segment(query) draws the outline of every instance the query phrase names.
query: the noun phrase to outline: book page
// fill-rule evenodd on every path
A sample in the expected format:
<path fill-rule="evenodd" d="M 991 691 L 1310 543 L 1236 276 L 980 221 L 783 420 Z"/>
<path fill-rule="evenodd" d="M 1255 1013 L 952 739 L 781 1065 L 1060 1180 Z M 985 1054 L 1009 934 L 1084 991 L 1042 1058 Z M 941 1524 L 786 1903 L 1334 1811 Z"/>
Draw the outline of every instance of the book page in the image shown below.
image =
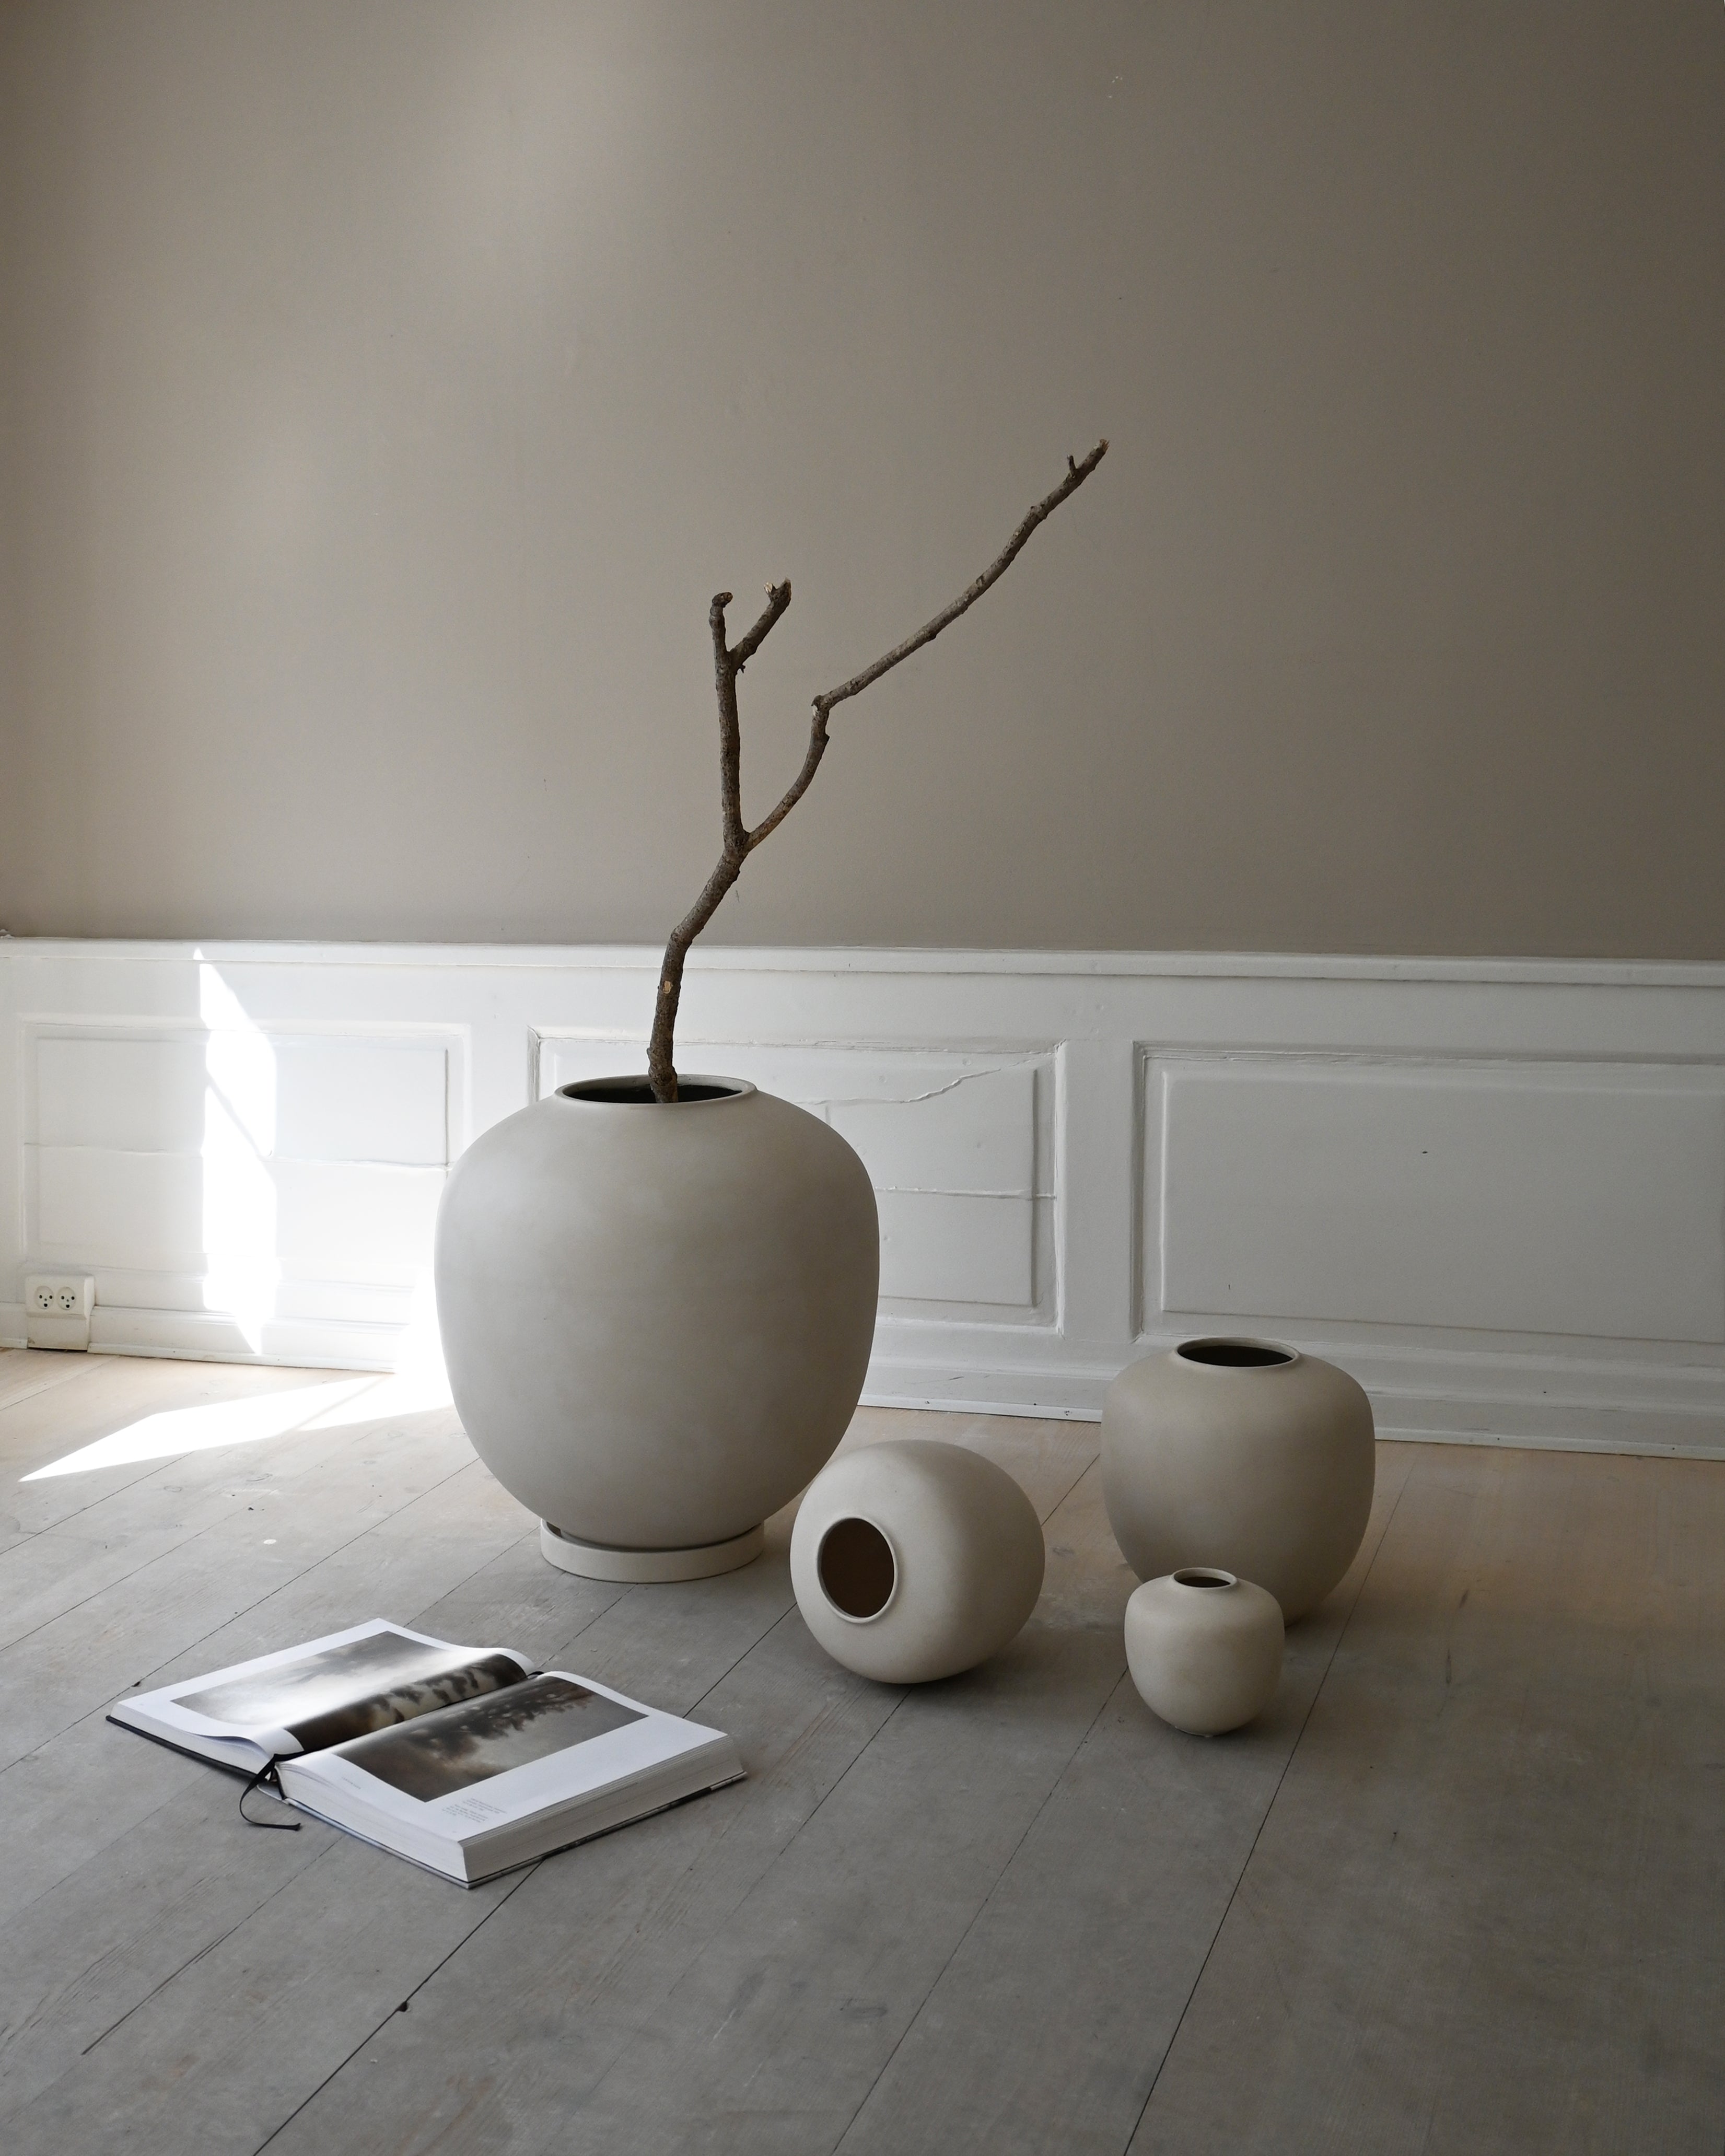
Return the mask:
<path fill-rule="evenodd" d="M 321 1790 L 340 1790 L 347 1804 L 362 1804 L 379 1822 L 389 1819 L 448 1839 L 459 1839 L 654 1775 L 679 1756 L 730 1744 L 722 1733 L 634 1701 L 591 1679 L 557 1670 L 543 1673 L 492 1697 L 465 1702 L 283 1765 L 283 1786 L 291 1798 L 317 1811 Z"/>
<path fill-rule="evenodd" d="M 513 1686 L 506 1695 L 468 1700 L 404 1726 L 385 1729 L 343 1745 L 343 1759 L 420 1802 L 429 1802 L 647 1718 L 644 1713 L 559 1676 L 544 1676 Z"/>
<path fill-rule="evenodd" d="M 136 1724 L 216 1740 L 242 1740 L 268 1755 L 311 1752 L 520 1683 L 528 1667 L 521 1657 L 503 1651 L 469 1649 L 408 1631 L 382 1620 L 125 1702 L 126 1717 Z"/>

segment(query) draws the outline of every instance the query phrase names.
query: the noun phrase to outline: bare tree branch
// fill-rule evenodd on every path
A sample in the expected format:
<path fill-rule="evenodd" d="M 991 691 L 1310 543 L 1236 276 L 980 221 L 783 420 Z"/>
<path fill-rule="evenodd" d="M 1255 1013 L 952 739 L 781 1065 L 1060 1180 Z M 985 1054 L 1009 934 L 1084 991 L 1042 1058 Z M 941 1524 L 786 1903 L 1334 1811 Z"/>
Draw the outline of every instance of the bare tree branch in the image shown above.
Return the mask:
<path fill-rule="evenodd" d="M 723 592 L 714 598 L 710 608 L 710 628 L 714 648 L 715 683 L 720 716 L 720 785 L 723 853 L 726 857 L 746 852 L 747 835 L 741 809 L 741 736 L 736 686 L 736 669 L 726 641 L 725 612 L 732 595 Z"/>
<path fill-rule="evenodd" d="M 739 675 L 788 606 L 792 596 L 790 582 L 787 580 L 778 585 L 768 587 L 768 603 L 756 624 L 731 654 L 735 670 Z"/>
<path fill-rule="evenodd" d="M 726 610 L 734 596 L 727 591 L 716 594 L 710 606 L 709 624 L 714 652 L 715 682 L 720 721 L 720 783 L 722 839 L 721 857 L 693 906 L 671 934 L 663 961 L 649 1050 L 649 1078 L 655 1101 L 675 1102 L 678 1095 L 672 1049 L 685 962 L 689 947 L 737 880 L 750 846 L 741 810 L 741 738 L 736 684 L 737 677 L 788 607 L 792 590 L 788 580 L 768 588 L 768 604 L 752 629 L 734 649 L 726 643 Z"/>
<path fill-rule="evenodd" d="M 743 824 L 741 806 L 741 742 L 736 680 L 790 604 L 789 581 L 768 587 L 768 605 L 752 628 L 735 648 L 727 646 L 725 613 L 732 594 L 716 594 L 710 610 L 721 733 L 721 798 L 723 843 L 721 856 L 696 903 L 672 932 L 664 957 L 649 1054 L 649 1076 L 655 1101 L 674 1103 L 679 1096 L 673 1059 L 675 1026 L 687 950 L 736 881 L 748 855 L 774 830 L 806 792 L 825 752 L 831 709 L 857 695 L 933 639 L 964 613 L 1004 574 L 1039 526 L 1091 475 L 1108 449 L 1106 438 L 1081 462 L 1068 457 L 1068 474 L 1058 486 L 1029 511 L 996 559 L 955 600 L 909 638 L 845 682 L 814 699 L 809 742 L 801 771 L 778 803 L 752 832 Z"/>
<path fill-rule="evenodd" d="M 804 762 L 795 780 L 767 817 L 747 837 L 747 850 L 752 852 L 783 821 L 806 791 L 825 752 L 828 741 L 825 710 L 817 702 Z"/>
<path fill-rule="evenodd" d="M 827 717 L 834 706 L 857 695 L 896 665 L 929 643 L 967 610 L 1002 576 L 1040 524 L 1090 476 L 1108 450 L 1106 438 L 1081 464 L 1069 457 L 1067 477 L 1028 513 L 994 562 L 956 599 L 912 636 L 836 689 L 815 697 L 809 743 L 803 768 L 777 805 L 746 839 L 750 852 L 776 829 L 807 790 L 828 745 Z"/>
<path fill-rule="evenodd" d="M 1068 475 L 1060 485 L 1029 511 L 994 562 L 957 598 L 916 633 L 845 683 L 814 700 L 817 710 L 827 711 L 858 694 L 915 652 L 929 643 L 963 614 L 1003 575 L 1038 526 L 1093 473 L 1109 446 L 1105 438 L 1081 464 L 1068 458 Z"/>

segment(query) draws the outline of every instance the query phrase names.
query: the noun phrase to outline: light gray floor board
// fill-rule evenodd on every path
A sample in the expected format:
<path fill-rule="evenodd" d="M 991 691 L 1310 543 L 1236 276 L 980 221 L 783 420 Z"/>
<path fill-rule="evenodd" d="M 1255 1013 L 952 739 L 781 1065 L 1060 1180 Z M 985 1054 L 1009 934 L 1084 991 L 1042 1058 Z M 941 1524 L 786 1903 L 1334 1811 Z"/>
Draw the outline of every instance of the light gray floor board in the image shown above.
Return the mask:
<path fill-rule="evenodd" d="M 662 1999 L 706 1941 L 814 1811 L 896 1704 L 898 1694 L 851 1679 L 816 1651 L 792 1610 L 786 1557 L 792 1511 L 771 1523 L 765 1559 L 720 1581 L 621 1594 L 564 1580 L 562 1588 L 613 1599 L 559 1650 L 552 1643 L 559 1600 L 556 1574 L 530 1587 L 531 1604 L 512 1635 L 545 1660 L 558 1659 L 665 1704 L 712 1716 L 736 1735 L 751 1772 L 748 1785 L 583 1852 L 590 1892 L 621 1907 L 567 1914 L 577 1874 L 547 1866 L 474 1941 L 454 1986 L 434 1981 L 409 2017 L 391 2018 L 357 2062 L 370 2070 L 311 2103 L 280 2145 L 365 2148 L 386 2133 L 403 2148 L 485 2133 L 498 2101 L 529 2126 L 536 2112 L 553 2123 L 598 2082 L 634 2037 L 634 2016 Z M 485 2018 L 506 1997 L 526 2009 L 506 2097 L 463 2071 L 439 2074 L 426 2060 L 467 2056 L 484 2024 L 473 2020 L 475 1979 Z M 1053 1507 L 1095 1455 L 1095 1435 L 1053 1426 L 1040 1444 L 1021 1426 L 1009 1433 L 1034 1498 Z M 425 1619 L 470 1632 L 454 1619 L 473 1614 L 501 1563 Z M 994 1432 L 978 1418 L 962 1437 L 988 1450 Z M 737 1659 L 713 1689 L 710 1673 L 714 1650 Z M 851 1442 L 901 1433 L 860 1420 Z M 347 2115 L 357 2090 L 366 2100 L 357 2116 Z M 565 2015 L 552 2020 L 552 2001 L 567 2000 Z"/>
<path fill-rule="evenodd" d="M 183 2156 L 183 2152 L 251 2149 L 353 2050 L 356 2028 L 372 2025 L 482 1922 L 488 1907 L 511 1891 L 508 1880 L 466 1893 L 408 1866 L 380 1892 L 376 1864 L 382 1855 L 332 1830 L 318 1830 L 319 1849 L 241 1922 L 187 1964 L 75 2063 L 6 2121 L 7 2147 L 18 2156 L 64 2156 L 64 2152 L 124 2147 L 129 2156 Z"/>
<path fill-rule="evenodd" d="M 408 1524 L 391 1536 L 388 1512 L 370 1527 L 350 1513 L 331 1553 L 302 1568 L 260 1573 L 252 1560 L 249 1528 L 238 1552 L 213 1540 L 208 1553 L 176 1552 L 175 1559 L 198 1592 L 169 1609 L 170 1630 L 158 1633 L 149 1618 L 116 1633 L 110 1606 L 98 1609 L 83 1650 L 114 1679 L 105 1687 L 54 1676 L 55 1657 L 0 1656 L 0 1722 L 72 1718 L 0 1774 L 0 1824 L 13 1857 L 0 1876 L 0 1915 L 47 1890 L 85 1855 L 114 1840 L 157 1804 L 165 1776 L 206 1778 L 202 1768 L 110 1729 L 101 1717 L 123 1690 L 200 1671 L 353 1621 L 355 1609 L 409 1620 L 416 1609 L 445 1594 L 522 1535 L 521 1515 L 447 1430 L 434 1442 L 420 1429 L 352 1433 L 361 1466 L 388 1466 L 397 1440 L 422 1471 L 390 1476 L 390 1498 Z M 416 1486 L 430 1456 L 447 1471 L 417 1496 Z M 130 1673 L 164 1646 L 169 1653 L 134 1678 Z M 114 1742 L 125 1743 L 126 1765 L 117 1773 Z"/>
<path fill-rule="evenodd" d="M 267 1565 L 287 1566 L 292 1560 L 268 1555 L 283 1544 L 276 1527 L 284 1495 L 316 1476 L 321 1498 L 335 1494 L 330 1470 L 369 1463 L 387 1473 L 386 1455 L 399 1451 L 413 1474 L 422 1467 L 424 1425 L 369 1431 L 348 1428 L 288 1434 L 280 1438 L 140 1464 L 134 1481 L 88 1498 L 74 1512 L 33 1531 L 0 1557 L 0 1650 L 102 1590 L 112 1588 L 208 1530 L 224 1528 Z M 452 1421 L 444 1417 L 444 1434 L 459 1446 Z M 290 1504 L 289 1517 L 297 1518 L 300 1507 Z M 451 1456 L 466 1459 L 465 1445 Z"/>
<path fill-rule="evenodd" d="M 898 1694 L 851 1677 L 821 1655 L 799 1623 L 783 1620 L 696 1706 L 737 1738 L 750 1779 L 538 1867 L 455 1960 L 433 1974 L 407 2015 L 389 2017 L 339 2079 L 317 2095 L 272 2146 L 272 2156 L 332 2152 L 570 2148 L 588 2145 L 574 2118 L 591 2092 L 660 2018 L 690 1966 L 737 1922 L 741 1912 L 892 1712 Z M 500 2010 L 508 2025 L 506 2041 L 496 2038 Z"/>
<path fill-rule="evenodd" d="M 1158 1722 L 1123 1676 L 839 2146 L 847 2156 L 920 2156 L 920 2152 L 1119 2152 L 1129 2137 L 1372 1564 L 1411 1461 L 1386 1454 L 1367 1536 L 1350 1573 L 1323 1605 L 1289 1633 L 1281 1685 L 1271 1709 L 1249 1729 L 1214 1743 L 1190 1738 Z M 1120 1607 L 1137 1582 L 1121 1562 L 1115 1590 Z"/>
<path fill-rule="evenodd" d="M 100 1360 L 85 1354 L 14 1348 L 0 1349 L 0 1413 L 25 1398 L 49 1388 L 88 1374 Z"/>
<path fill-rule="evenodd" d="M 973 1445 L 1014 1472 L 1045 1519 L 1050 1575 L 1032 1626 L 990 1666 L 909 1694 L 853 1679 L 814 1647 L 789 1594 L 788 1509 L 759 1563 L 716 1581 L 640 1589 L 575 1580 L 539 1559 L 533 1522 L 485 1475 L 444 1410 L 19 1484 L 13 1478 L 148 1414 L 341 1382 L 334 1373 L 0 1353 L 0 1724 L 18 1755 L 0 1774 L 0 2135 L 9 2156 L 464 2156 L 744 2151 L 772 2156 L 1215 2150 L 1423 2156 L 1725 2148 L 1720 1679 L 1725 1469 L 1711 1464 L 1399 1445 L 1381 1448 L 1375 1523 L 1350 1581 L 1291 1639 L 1282 1692 L 1254 1730 L 1209 1744 L 1163 1729 L 1123 1681 L 1119 1612 L 1132 1583 L 1106 1532 L 1091 1425 L 864 1410 L 846 1443 L 923 1435 Z M 749 1780 L 468 1894 L 311 1821 L 294 1835 L 244 1828 L 234 1782 L 106 1725 L 105 1709 L 131 1681 L 193 1672 L 376 1613 L 588 1672 L 732 1731 Z"/>
<path fill-rule="evenodd" d="M 157 1414 L 208 1409 L 267 1394 L 321 1399 L 342 1381 L 341 1374 L 312 1371 L 284 1373 L 251 1366 L 207 1364 L 105 1356 L 74 1358 L 83 1367 L 74 1382 L 31 1393 L 0 1413 L 0 1466 L 8 1476 L 8 1508 L 29 1532 L 61 1524 L 118 1492 L 158 1477 L 172 1454 L 27 1482 L 19 1479 L 93 1442 Z M 244 1443 L 179 1455 L 189 1473 L 207 1467 L 219 1474 L 223 1455 L 230 1464 L 254 1448 Z"/>
<path fill-rule="evenodd" d="M 448 1425 L 402 1448 L 385 1474 L 362 1449 L 336 1453 L 317 1476 L 313 1501 L 280 1507 L 275 1547 L 257 1534 L 255 1516 L 234 1511 L 177 1548 L 79 1602 L 0 1652 L 0 1677 L 10 1706 L 0 1731 L 0 1761 L 8 1763 L 115 1697 L 157 1677 L 188 1656 L 193 1667 L 239 1659 L 222 1648 L 223 1635 L 246 1613 L 297 1584 L 305 1573 L 333 1560 L 392 1513 L 474 1464 L 464 1437 Z M 377 1563 L 385 1545 L 364 1553 Z M 463 1522 L 455 1519 L 449 1532 L 459 1537 Z"/>
<path fill-rule="evenodd" d="M 248 1867 L 229 1783 L 227 1809 L 185 1820 L 186 1834 L 221 1851 L 219 1881 L 198 1874 L 197 1908 L 187 1913 L 172 1949 L 183 1961 L 163 1972 L 163 1951 L 152 1939 L 141 1956 L 136 1942 L 89 2019 L 129 2005 L 124 2020 L 8 2121 L 8 2141 L 23 2149 L 75 2145 L 110 2113 L 121 2091 L 138 2082 L 141 2093 L 126 2105 L 128 2150 L 177 2149 L 188 2101 L 214 2135 L 231 2133 L 252 2107 L 269 2106 L 277 2124 L 424 1979 L 524 1880 L 521 1876 L 468 1895 L 411 1871 L 394 1859 L 307 1822 L 304 1840 L 320 1843 L 315 1866 L 295 1855 L 275 1861 L 288 1877 L 249 1909 L 258 1867 Z M 671 1706 L 687 1706 L 722 1677 L 783 1613 L 788 1589 L 762 1586 L 773 1568 L 762 1564 L 729 1578 L 707 1610 L 701 1649 L 691 1648 L 689 1614 L 661 1598 L 639 1614 L 632 1629 L 639 1652 L 661 1671 L 656 1692 Z M 149 2063 L 166 2039 L 183 2045 L 193 2035 L 167 2100 L 157 2102 Z M 619 1837 L 645 1858 L 677 1814 Z M 679 1645 L 681 1684 L 666 1677 L 667 1654 L 653 1650 L 654 1633 Z M 251 2052 L 267 2022 L 270 2072 L 255 2072 Z M 710 1833 L 724 1825 L 727 1792 L 706 1803 Z M 169 1832 L 160 1812 L 147 1821 L 146 1839 Z M 280 2097 L 288 2074 L 299 2076 L 291 2103 Z M 331 1896 L 341 1902 L 342 1922 L 329 1922 Z M 125 1984 L 143 1991 L 135 2005 L 126 2002 Z M 111 1954 L 100 1974 L 115 1976 Z M 783 1702 L 772 1720 L 783 1730 Z M 349 1911 L 370 1912 L 349 1924 Z M 207 1786 L 212 1778 L 187 1766 Z"/>
<path fill-rule="evenodd" d="M 172 1979 L 217 1946 L 317 1856 L 334 1833 L 311 1822 L 300 1835 L 248 1833 L 237 1818 L 238 1779 L 185 1772 L 187 1763 L 160 1748 L 146 1748 L 154 1758 L 116 1763 L 112 1748 L 117 1732 L 100 1731 L 100 1754 L 81 1746 L 81 1761 L 98 1771 L 102 1790 L 142 1775 L 157 1799 L 145 1814 L 6 1919 L 6 1955 L 0 1969 L 0 2122 L 56 2081 Z M 14 2147 L 11 2127 L 0 2123 L 0 2139 Z"/>
<path fill-rule="evenodd" d="M 609 2150 L 825 2148 L 836 2142 L 1116 1684 L 1124 1663 L 1116 1623 L 1130 1580 L 1117 1560 L 1099 1563 L 1106 1532 L 1093 1470 L 1054 1514 L 1048 1622 L 1034 1620 L 1018 1643 L 981 1672 L 904 1696 L 860 1686 L 884 1703 L 879 1732 L 639 2025 L 598 2071 L 572 2026 L 553 2030 L 542 2051 L 535 2041 L 548 1990 L 537 1968 L 511 1954 L 490 1995 L 519 2002 L 510 2093 L 481 2102 L 482 2123 L 453 2125 L 476 2092 L 447 2078 L 443 2102 L 408 2133 L 391 2105 L 427 2100 L 431 2079 L 424 2066 L 377 2086 L 379 2106 L 349 2127 L 344 2086 L 309 2106 L 296 2146 L 360 2149 L 392 2114 L 401 2148 L 481 2146 L 506 2123 L 511 2148 Z M 505 1955 L 518 1913 L 515 1902 L 487 1930 L 490 1953 Z M 424 2021 L 385 2038 L 391 2049 L 422 2041 Z M 531 2107 L 523 2107 L 517 2074 L 537 2086 Z M 809 1651 L 798 1618 L 784 1620 Z"/>
<path fill-rule="evenodd" d="M 1202 2149 L 1411 2156 L 1716 2156 L 1725 2143 L 1725 1848 L 1718 1643 L 1725 1633 L 1725 1476 L 1708 1464 L 1446 1449 L 1420 1460 L 1132 2146 L 1143 2153 Z"/>
<path fill-rule="evenodd" d="M 9 2034 L 0 2056 L 0 2110 L 5 2109 L 44 2050 L 18 2012 L 49 1968 L 57 1969 L 63 1996 L 49 2050 L 64 2044 L 68 2025 L 87 2041 L 212 1949 L 275 1890 L 274 1874 L 297 1869 L 333 1833 L 311 1821 L 295 1837 L 249 1831 L 237 1816 L 238 1783 L 89 1717 L 0 1779 L 0 1813 L 10 1840 L 33 1825 L 30 1857 L 6 1882 L 14 1897 L 28 1883 L 37 1891 L 7 1928 L 12 1953 L 0 1978 L 0 2024 Z M 403 1526 L 388 1521 L 270 1598 L 278 1608 L 252 1610 L 186 1658 L 197 1668 L 257 1650 L 259 1643 L 315 1633 L 350 1621 L 361 1594 L 385 1593 L 395 1614 L 413 1621 L 429 1594 L 440 1600 L 459 1578 L 484 1566 L 488 1548 L 524 1540 L 520 1512 L 472 1461 L 403 1512 Z M 51 1812 L 65 1794 L 59 1754 L 67 1754 L 74 1774 L 104 1791 L 107 1838 L 78 1868 L 42 1879 L 44 1855 L 51 1866 L 59 1843 Z M 163 1925 L 159 1893 L 140 1899 L 138 1879 L 163 1880 L 172 1923 Z"/>

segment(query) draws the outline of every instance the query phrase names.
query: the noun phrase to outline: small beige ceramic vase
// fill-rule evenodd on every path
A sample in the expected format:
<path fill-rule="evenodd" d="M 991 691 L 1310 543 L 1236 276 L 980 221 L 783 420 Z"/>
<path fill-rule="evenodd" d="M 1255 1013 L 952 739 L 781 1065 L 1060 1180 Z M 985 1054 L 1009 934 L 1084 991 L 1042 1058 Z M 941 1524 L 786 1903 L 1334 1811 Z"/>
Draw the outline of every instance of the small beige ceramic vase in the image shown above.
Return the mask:
<path fill-rule="evenodd" d="M 1274 1594 L 1289 1625 L 1317 1605 L 1343 1577 L 1361 1543 L 1371 1509 L 1376 1467 L 1371 1404 L 1358 1382 L 1336 1366 L 1277 1342 L 1199 1337 L 1127 1367 L 1106 1394 L 1101 1434 L 1102 1486 L 1110 1523 L 1127 1563 L 1147 1582 L 1189 1566 L 1222 1567 Z"/>
<path fill-rule="evenodd" d="M 1193 1567 L 1147 1583 L 1130 1597 L 1124 1621 L 1127 1663 L 1135 1686 L 1151 1710 L 1174 1727 L 1194 1735 L 1212 1736 L 1238 1727 L 1254 1718 L 1275 1695 L 1281 1675 L 1285 1630 L 1280 1606 L 1267 1591 L 1223 1570 Z"/>
<path fill-rule="evenodd" d="M 957 1675 L 999 1651 L 1022 1628 L 1039 1598 L 1045 1571 L 1045 1545 L 1040 1522 L 1027 1496 L 1010 1476 L 976 1453 L 942 1441 L 911 1440 L 864 1446 L 839 1456 L 817 1477 L 803 1497 L 793 1533 L 790 1573 L 798 1606 L 812 1635 L 834 1659 L 860 1675 L 889 1684 L 922 1682 Z"/>

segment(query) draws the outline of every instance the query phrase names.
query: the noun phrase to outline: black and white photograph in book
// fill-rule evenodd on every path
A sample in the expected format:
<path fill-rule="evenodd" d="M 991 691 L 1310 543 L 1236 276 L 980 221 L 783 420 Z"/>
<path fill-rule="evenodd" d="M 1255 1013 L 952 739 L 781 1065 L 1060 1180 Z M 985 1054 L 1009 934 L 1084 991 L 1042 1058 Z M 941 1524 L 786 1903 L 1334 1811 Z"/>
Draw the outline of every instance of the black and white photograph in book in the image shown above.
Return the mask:
<path fill-rule="evenodd" d="M 522 1666 L 508 1655 L 493 1654 L 479 1658 L 387 1630 L 271 1669 L 232 1679 L 179 1701 L 191 1712 L 241 1727 L 288 1730 L 306 1750 L 332 1745 L 519 1682 Z"/>
<path fill-rule="evenodd" d="M 446 1708 L 404 1725 L 358 1739 L 343 1748 L 341 1758 L 409 1796 L 427 1803 L 645 1718 L 640 1712 L 559 1676 L 547 1676 L 512 1687 L 505 1693 Z"/>

